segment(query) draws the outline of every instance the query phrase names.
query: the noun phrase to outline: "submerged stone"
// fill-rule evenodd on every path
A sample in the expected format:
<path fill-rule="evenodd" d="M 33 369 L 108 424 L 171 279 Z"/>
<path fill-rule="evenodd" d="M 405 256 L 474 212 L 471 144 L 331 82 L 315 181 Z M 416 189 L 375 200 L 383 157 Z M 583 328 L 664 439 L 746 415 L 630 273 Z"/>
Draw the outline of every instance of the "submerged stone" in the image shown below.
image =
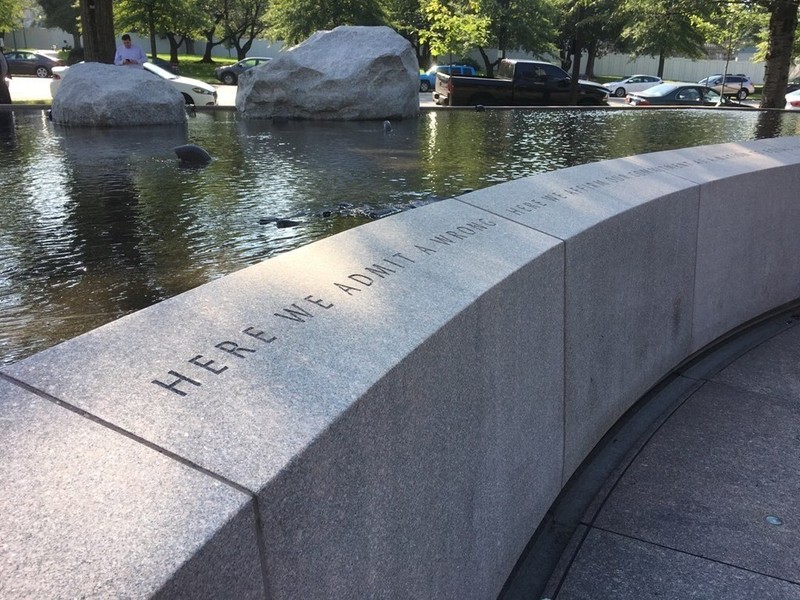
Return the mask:
<path fill-rule="evenodd" d="M 212 158 L 210 154 L 203 148 L 194 144 L 186 144 L 184 145 L 178 146 L 173 149 L 182 162 L 190 164 L 207 164 L 211 162 Z"/>

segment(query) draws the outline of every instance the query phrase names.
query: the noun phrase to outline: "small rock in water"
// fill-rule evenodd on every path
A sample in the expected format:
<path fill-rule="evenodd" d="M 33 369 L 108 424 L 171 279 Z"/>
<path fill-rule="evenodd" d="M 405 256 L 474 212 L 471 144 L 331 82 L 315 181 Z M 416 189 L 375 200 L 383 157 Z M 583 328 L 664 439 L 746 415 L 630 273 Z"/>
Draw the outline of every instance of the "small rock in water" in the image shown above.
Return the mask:
<path fill-rule="evenodd" d="M 183 163 L 199 165 L 211 163 L 212 158 L 208 152 L 201 147 L 193 144 L 188 144 L 176 147 L 173 150 Z"/>

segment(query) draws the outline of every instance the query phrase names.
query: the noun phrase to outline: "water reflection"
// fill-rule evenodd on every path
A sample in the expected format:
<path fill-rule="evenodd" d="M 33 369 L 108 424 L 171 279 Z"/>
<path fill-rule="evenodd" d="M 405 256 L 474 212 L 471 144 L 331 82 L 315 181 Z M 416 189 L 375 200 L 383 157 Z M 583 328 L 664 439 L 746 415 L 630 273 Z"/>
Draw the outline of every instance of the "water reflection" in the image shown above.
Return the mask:
<path fill-rule="evenodd" d="M 14 113 L 9 111 L 0 111 L 0 148 L 7 149 L 12 149 L 15 145 L 15 122 Z"/>
<path fill-rule="evenodd" d="M 420 119 L 393 123 L 390 134 L 378 123 L 237 121 L 230 112 L 200 113 L 183 127 L 95 130 L 55 128 L 39 111 L 0 112 L 0 282 L 0 364 L 13 362 L 55 343 L 255 262 L 365 222 L 370 211 L 410 206 L 527 175 L 593 161 L 679 147 L 796 134 L 799 114 L 721 111 L 579 111 L 518 110 L 512 111 L 440 111 L 425 113 Z M 215 159 L 203 169 L 183 169 L 172 148 L 189 142 L 206 148 Z M 276 218 L 290 218 L 300 223 L 297 227 L 278 228 Z"/>

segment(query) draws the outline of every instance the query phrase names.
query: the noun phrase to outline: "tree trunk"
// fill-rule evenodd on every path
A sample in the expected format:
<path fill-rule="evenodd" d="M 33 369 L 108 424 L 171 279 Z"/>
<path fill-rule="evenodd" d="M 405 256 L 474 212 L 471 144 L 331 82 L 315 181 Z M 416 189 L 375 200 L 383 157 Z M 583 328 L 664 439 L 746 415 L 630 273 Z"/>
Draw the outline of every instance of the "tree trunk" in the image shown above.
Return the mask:
<path fill-rule="evenodd" d="M 579 37 L 576 35 L 573 55 L 572 60 L 572 78 L 570 84 L 570 90 L 569 105 L 577 105 L 580 74 L 581 50 L 580 51 Z"/>
<path fill-rule="evenodd" d="M 80 0 L 81 14 L 81 23 L 84 40 L 84 60 L 88 62 L 99 62 L 113 64 L 116 48 L 114 33 L 112 0 Z"/>
<path fill-rule="evenodd" d="M 586 79 L 590 80 L 594 79 L 594 66 L 595 60 L 597 53 L 597 44 L 596 40 L 589 44 L 587 51 L 587 58 L 585 71 L 585 75 Z"/>
<path fill-rule="evenodd" d="M 212 51 L 214 44 L 212 40 L 214 36 L 207 38 L 204 52 L 202 58 L 200 62 L 203 63 L 213 63 L 212 56 Z"/>
<path fill-rule="evenodd" d="M 657 76 L 663 79 L 665 66 L 666 56 L 662 50 L 659 54 L 659 59 L 657 71 Z"/>
<path fill-rule="evenodd" d="M 215 22 L 213 27 L 209 30 L 205 30 L 203 33 L 206 40 L 206 45 L 203 56 L 200 62 L 203 63 L 213 63 L 212 54 L 212 49 L 216 46 L 221 44 L 225 41 L 223 40 L 216 42 L 213 41 L 215 32 L 218 24 L 222 16 L 215 17 Z"/>
<path fill-rule="evenodd" d="M 178 64 L 178 51 L 180 47 L 184 42 L 184 38 L 182 36 L 179 40 L 174 33 L 165 33 L 166 36 L 169 42 L 170 46 L 170 62 L 174 64 Z"/>
<path fill-rule="evenodd" d="M 792 56 L 792 51 L 798 19 L 798 6 L 800 0 L 777 0 L 771 4 L 771 12 L 769 24 L 769 36 L 765 67 L 765 81 L 762 94 L 761 108 L 782 108 L 786 105 L 784 98 Z"/>
<path fill-rule="evenodd" d="M 487 77 L 493 77 L 494 63 L 490 59 L 488 55 L 483 47 L 479 47 L 478 49 L 483 61 L 484 65 L 484 69 Z"/>
<path fill-rule="evenodd" d="M 580 71 L 581 55 L 583 44 L 582 40 L 580 23 L 583 18 L 583 8 L 579 8 L 578 17 L 578 24 L 576 24 L 572 52 L 572 73 L 570 87 L 569 105 L 577 105 L 579 87 Z"/>
<path fill-rule="evenodd" d="M 155 23 L 154 8 L 152 4 L 149 3 L 147 17 L 148 15 L 148 23 L 149 35 L 151 50 L 151 56 L 155 58 L 157 55 L 157 50 L 155 30 Z"/>
<path fill-rule="evenodd" d="M 568 47 L 564 47 L 559 50 L 559 57 L 562 69 L 566 71 L 570 71 L 572 63 L 571 58 L 571 52 Z"/>

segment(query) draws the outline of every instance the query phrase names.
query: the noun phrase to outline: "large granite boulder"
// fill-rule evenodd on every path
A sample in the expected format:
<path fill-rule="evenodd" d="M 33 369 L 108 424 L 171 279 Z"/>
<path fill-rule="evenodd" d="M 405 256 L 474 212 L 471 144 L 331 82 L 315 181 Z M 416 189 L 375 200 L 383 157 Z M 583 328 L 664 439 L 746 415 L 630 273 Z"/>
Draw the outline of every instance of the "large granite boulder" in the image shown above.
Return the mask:
<path fill-rule="evenodd" d="M 240 76 L 235 107 L 244 118 L 277 118 L 336 120 L 394 119 L 416 117 L 419 113 L 419 70 L 416 55 L 410 43 L 389 27 L 340 26 L 330 31 L 317 32 L 304 42 L 292 48 L 263 66 L 248 70 Z"/>
<path fill-rule="evenodd" d="M 68 68 L 52 102 L 51 115 L 54 122 L 71 126 L 105 127 L 174 124 L 185 123 L 187 119 L 184 97 L 165 80 L 140 68 L 124 67 L 98 63 L 81 63 Z"/>

